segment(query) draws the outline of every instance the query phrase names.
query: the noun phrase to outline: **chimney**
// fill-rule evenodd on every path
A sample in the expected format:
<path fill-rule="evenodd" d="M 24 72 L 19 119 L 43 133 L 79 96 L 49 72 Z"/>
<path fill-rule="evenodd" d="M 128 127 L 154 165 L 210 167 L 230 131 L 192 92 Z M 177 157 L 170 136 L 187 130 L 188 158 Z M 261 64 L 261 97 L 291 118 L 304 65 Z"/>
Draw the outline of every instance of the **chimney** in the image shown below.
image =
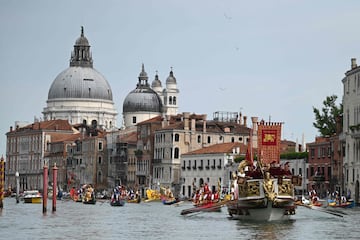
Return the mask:
<path fill-rule="evenodd" d="M 184 130 L 187 131 L 189 130 L 189 117 L 190 113 L 189 112 L 185 112 L 183 113 L 184 123 Z"/>
<path fill-rule="evenodd" d="M 257 127 L 258 117 L 251 117 L 252 123 L 252 127 L 254 131 L 257 131 Z"/>
<path fill-rule="evenodd" d="M 351 69 L 353 69 L 357 67 L 356 58 L 351 58 Z"/>
<path fill-rule="evenodd" d="M 195 119 L 191 119 L 191 131 L 196 131 L 196 120 Z"/>
<path fill-rule="evenodd" d="M 207 114 L 203 114 L 202 116 L 203 124 L 203 132 L 206 133 L 207 131 Z"/>

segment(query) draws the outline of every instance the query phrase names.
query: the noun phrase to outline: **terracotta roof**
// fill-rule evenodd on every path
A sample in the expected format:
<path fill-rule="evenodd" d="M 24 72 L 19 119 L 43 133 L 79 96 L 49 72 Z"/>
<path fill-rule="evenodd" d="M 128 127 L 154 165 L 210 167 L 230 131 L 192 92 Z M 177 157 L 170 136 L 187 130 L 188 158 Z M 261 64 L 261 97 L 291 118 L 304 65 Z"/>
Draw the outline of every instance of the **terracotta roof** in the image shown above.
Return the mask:
<path fill-rule="evenodd" d="M 120 135 L 120 141 L 123 142 L 132 143 L 136 143 L 137 141 L 137 132 L 132 132 L 122 135 Z"/>
<path fill-rule="evenodd" d="M 51 141 L 52 143 L 59 142 L 70 141 L 74 141 L 80 138 L 82 134 L 78 133 L 74 134 L 58 133 L 50 133 L 51 137 Z"/>
<path fill-rule="evenodd" d="M 23 129 L 38 130 L 63 130 L 70 131 L 72 130 L 72 126 L 71 125 L 67 120 L 62 120 L 58 119 L 56 120 L 51 120 L 47 121 L 35 122 L 19 129 L 19 130 Z"/>
<path fill-rule="evenodd" d="M 164 119 L 163 118 L 162 116 L 157 116 L 152 118 L 138 123 L 137 125 L 141 124 L 150 123 L 156 122 L 160 122 Z"/>
<path fill-rule="evenodd" d="M 206 132 L 213 133 L 235 133 L 250 134 L 250 128 L 247 127 L 243 125 L 236 123 L 223 122 L 211 121 L 206 121 Z M 182 121 L 178 122 L 170 123 L 170 125 L 166 126 L 159 130 L 183 130 L 184 128 L 184 122 Z M 197 121 L 195 124 L 196 131 L 203 131 L 204 124 L 203 121 Z M 189 128 L 191 128 L 191 121 L 189 124 Z"/>
<path fill-rule="evenodd" d="M 224 143 L 212 145 L 208 147 L 207 147 L 183 154 L 181 155 L 186 155 L 205 154 L 226 153 L 232 153 L 234 148 L 240 147 L 240 154 L 244 154 L 246 153 L 247 145 L 237 142 L 232 142 L 230 143 Z"/>

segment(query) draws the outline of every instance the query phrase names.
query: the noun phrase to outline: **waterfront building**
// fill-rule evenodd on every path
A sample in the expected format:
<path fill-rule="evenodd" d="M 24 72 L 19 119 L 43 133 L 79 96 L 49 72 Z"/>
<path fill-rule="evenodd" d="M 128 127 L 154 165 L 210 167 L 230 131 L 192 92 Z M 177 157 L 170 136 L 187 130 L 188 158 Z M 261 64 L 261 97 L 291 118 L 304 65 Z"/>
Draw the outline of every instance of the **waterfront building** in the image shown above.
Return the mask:
<path fill-rule="evenodd" d="M 308 190 L 314 190 L 322 197 L 326 197 L 326 193 L 330 188 L 330 179 L 332 174 L 331 169 L 330 161 L 331 151 L 329 138 L 325 137 L 316 137 L 315 142 L 306 144 L 309 151 L 309 157 L 308 164 L 309 162 L 308 168 L 309 166 L 308 173 L 309 183 Z"/>
<path fill-rule="evenodd" d="M 224 143 L 216 144 L 183 154 L 181 156 L 181 189 L 180 194 L 187 198 L 191 198 L 196 190 L 207 184 L 212 192 L 225 190 L 225 191 L 230 189 L 230 182 L 232 179 L 232 172 L 237 173 L 238 164 L 234 162 L 235 157 L 245 156 L 247 147 L 244 143 L 234 142 L 230 142 L 228 143 Z"/>
<path fill-rule="evenodd" d="M 101 128 L 108 130 L 115 128 L 117 112 L 113 100 L 112 91 L 110 86 L 104 76 L 93 67 L 93 60 L 88 39 L 85 37 L 83 28 L 81 28 L 81 36 L 76 40 L 70 60 L 70 66 L 59 74 L 52 83 L 48 93 L 47 105 L 43 110 L 43 114 L 44 120 L 64 119 L 69 121 L 72 125 L 77 124 L 96 125 Z"/>
<path fill-rule="evenodd" d="M 119 130 L 108 132 L 106 136 L 108 157 L 108 183 L 109 187 L 113 186 L 126 185 L 132 188 L 135 188 L 137 183 L 135 177 L 135 165 L 136 163 L 135 154 L 137 138 L 137 133 L 134 131 L 129 131 L 126 129 Z"/>
<path fill-rule="evenodd" d="M 355 58 L 351 58 L 351 69 L 345 72 L 345 76 L 342 80 L 343 88 L 343 96 L 342 100 L 343 110 L 343 130 L 340 139 L 343 144 L 340 148 L 343 152 L 344 187 L 347 194 L 349 192 L 356 203 L 360 203 L 359 193 L 360 177 L 360 100 L 359 96 L 360 92 L 360 68 L 357 64 Z"/>
<path fill-rule="evenodd" d="M 107 189 L 108 185 L 107 178 L 108 174 L 108 170 L 106 132 L 95 127 L 94 127 L 81 124 L 73 126 L 78 130 L 76 136 L 72 138 L 72 142 L 68 144 L 63 144 L 66 148 L 63 149 L 63 161 L 66 169 L 65 179 L 59 179 L 58 182 L 66 182 L 66 185 L 62 186 L 65 190 L 69 190 L 72 187 L 78 187 L 84 184 L 90 184 L 98 190 L 103 189 Z M 56 152 L 51 151 L 48 156 L 50 162 L 55 161 L 51 159 Z"/>
<path fill-rule="evenodd" d="M 152 175 L 152 184 L 158 183 L 163 186 L 168 186 L 173 188 L 174 194 L 180 193 L 182 183 L 181 178 L 181 156 L 186 153 L 193 151 L 216 144 L 233 142 L 244 143 L 249 141 L 250 130 L 246 125 L 246 121 L 242 124 L 231 119 L 223 119 L 223 121 L 208 120 L 205 114 L 201 115 L 185 113 L 173 116 L 169 119 L 164 119 L 163 127 L 155 132 L 154 145 L 154 157 Z"/>
<path fill-rule="evenodd" d="M 38 189 L 42 189 L 43 185 L 43 173 L 44 159 L 50 150 L 50 143 L 66 137 L 75 133 L 73 127 L 69 124 L 67 120 L 52 120 L 48 121 L 39 121 L 23 126 L 15 125 L 15 128 L 10 127 L 10 131 L 6 133 L 7 138 L 6 147 L 6 162 L 5 179 L 7 187 L 16 188 L 16 182 L 15 173 L 19 173 L 20 190 Z"/>

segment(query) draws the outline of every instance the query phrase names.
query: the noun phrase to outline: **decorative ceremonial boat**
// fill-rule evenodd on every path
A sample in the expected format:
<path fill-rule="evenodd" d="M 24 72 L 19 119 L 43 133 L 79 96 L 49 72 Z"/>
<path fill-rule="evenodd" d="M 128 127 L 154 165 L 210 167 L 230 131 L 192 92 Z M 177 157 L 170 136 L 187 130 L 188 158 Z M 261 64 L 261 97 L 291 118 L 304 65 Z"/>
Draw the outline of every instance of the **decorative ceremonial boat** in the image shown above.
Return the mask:
<path fill-rule="evenodd" d="M 178 202 L 178 199 L 174 198 L 171 198 L 161 197 L 161 200 L 164 205 L 171 205 Z"/>
<path fill-rule="evenodd" d="M 349 201 L 339 203 L 333 200 L 328 200 L 328 207 L 337 208 L 351 208 L 355 207 L 355 202 L 352 200 L 347 200 Z"/>
<path fill-rule="evenodd" d="M 110 202 L 110 205 L 113 206 L 124 206 L 126 202 L 125 199 L 118 199 L 116 200 L 112 198 Z"/>
<path fill-rule="evenodd" d="M 194 206 L 193 208 L 188 209 L 184 209 L 181 213 L 181 215 L 192 214 L 190 213 L 201 212 L 221 212 L 221 209 L 225 204 L 228 200 L 225 200 L 227 199 L 221 201 L 219 197 L 218 191 L 212 192 L 212 190 L 211 192 L 207 183 L 205 183 L 205 185 L 201 187 L 201 189 L 196 190 L 196 193 L 195 193 L 192 201 Z M 220 184 L 218 184 L 218 189 L 220 189 Z"/>
<path fill-rule="evenodd" d="M 141 197 L 139 196 L 135 197 L 137 198 L 133 198 L 127 199 L 128 204 L 129 203 L 140 203 L 141 201 Z"/>
<path fill-rule="evenodd" d="M 114 188 L 111 198 L 110 203 L 111 206 L 124 206 L 126 201 L 126 191 L 124 187 L 120 186 Z"/>
<path fill-rule="evenodd" d="M 87 185 L 83 187 L 84 189 L 84 195 L 82 201 L 85 204 L 96 204 L 96 200 L 94 192 L 94 190 L 91 185 Z"/>
<path fill-rule="evenodd" d="M 42 196 L 38 190 L 27 190 L 29 191 L 24 191 L 24 203 L 41 203 L 42 201 Z"/>
<path fill-rule="evenodd" d="M 222 207 L 226 204 L 227 200 L 222 200 L 224 201 L 212 202 L 204 203 L 200 205 L 198 205 L 192 208 L 182 210 L 181 213 L 181 215 L 185 215 L 198 212 L 220 212 Z"/>
<path fill-rule="evenodd" d="M 163 204 L 166 205 L 171 205 L 178 202 L 178 199 L 175 198 L 170 188 L 168 186 L 167 188 L 161 187 L 160 190 L 160 198 Z"/>
<path fill-rule="evenodd" d="M 127 202 L 130 203 L 140 203 L 141 201 L 141 197 L 137 189 L 136 191 L 130 190 L 127 195 Z"/>
<path fill-rule="evenodd" d="M 250 139 L 245 160 L 241 161 L 238 167 L 238 174 L 233 173 L 232 194 L 232 200 L 227 203 L 228 213 L 234 219 L 243 219 L 261 221 L 285 220 L 295 213 L 296 204 L 295 206 L 294 185 L 301 185 L 301 176 L 292 176 L 290 171 L 278 167 L 280 156 L 280 147 L 281 123 L 266 123 L 262 121 L 259 123 L 253 121 L 257 126 L 253 128 L 250 134 Z M 252 136 L 254 129 L 257 130 L 258 150 L 258 160 L 255 167 L 252 155 Z M 248 167 L 248 171 L 244 170 Z"/>
<path fill-rule="evenodd" d="M 147 197 L 146 201 L 160 201 L 161 199 L 161 197 L 160 199 L 161 195 L 159 191 L 151 189 L 147 189 L 146 192 L 146 197 Z"/>

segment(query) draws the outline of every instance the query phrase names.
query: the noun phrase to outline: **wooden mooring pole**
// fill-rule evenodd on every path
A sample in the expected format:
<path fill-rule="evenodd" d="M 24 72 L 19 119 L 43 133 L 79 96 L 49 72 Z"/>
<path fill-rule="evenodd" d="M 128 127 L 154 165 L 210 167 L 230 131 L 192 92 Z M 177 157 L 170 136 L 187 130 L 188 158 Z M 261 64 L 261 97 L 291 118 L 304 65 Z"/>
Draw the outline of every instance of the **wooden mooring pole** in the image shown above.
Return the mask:
<path fill-rule="evenodd" d="M 56 164 L 55 162 L 53 169 L 52 167 L 53 175 L 53 188 L 52 205 L 52 210 L 53 212 L 56 211 L 56 206 L 57 190 L 57 177 L 58 167 L 57 169 Z"/>
<path fill-rule="evenodd" d="M 5 177 L 4 179 L 5 173 L 4 175 L 5 170 L 4 168 L 5 164 L 3 156 L 2 156 L 0 160 L 0 209 L 1 211 L 3 209 L 3 205 L 4 191 Z"/>
<path fill-rule="evenodd" d="M 42 212 L 45 213 L 47 212 L 47 206 L 48 190 L 48 167 L 46 163 L 45 162 L 43 169 L 43 208 Z"/>

